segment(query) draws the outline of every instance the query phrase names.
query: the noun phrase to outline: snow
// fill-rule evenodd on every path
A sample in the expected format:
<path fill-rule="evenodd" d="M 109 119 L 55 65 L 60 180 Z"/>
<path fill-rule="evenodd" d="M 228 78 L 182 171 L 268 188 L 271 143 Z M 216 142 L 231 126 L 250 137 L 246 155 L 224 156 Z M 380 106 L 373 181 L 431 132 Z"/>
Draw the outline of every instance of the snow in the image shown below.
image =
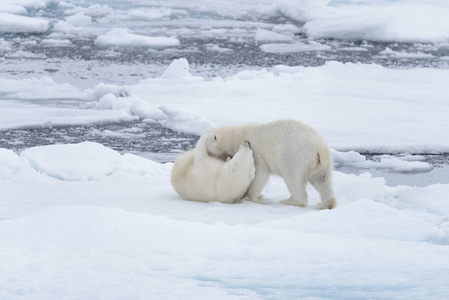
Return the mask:
<path fill-rule="evenodd" d="M 87 7 L 79 6 L 73 7 L 69 7 L 63 12 L 67 15 L 75 15 L 81 13 L 91 17 L 104 17 L 109 15 L 113 13 L 113 9 L 106 5 L 102 5 L 97 3 Z"/>
<path fill-rule="evenodd" d="M 433 169 L 433 166 L 429 163 L 417 161 L 415 160 L 422 160 L 422 156 L 406 156 L 399 158 L 392 158 L 388 156 L 381 156 L 380 161 L 378 162 L 371 160 L 367 160 L 365 156 L 358 153 L 354 151 L 344 152 L 339 152 L 332 149 L 332 153 L 334 161 L 338 166 L 348 166 L 366 169 L 385 169 L 390 170 L 396 172 L 427 172 Z"/>
<path fill-rule="evenodd" d="M 131 92 L 130 88 L 125 88 L 109 85 L 100 84 L 88 92 L 88 99 L 93 100 L 92 104 L 97 108 L 119 110 L 127 113 L 131 116 L 137 116 L 142 119 L 146 119 L 157 122 L 170 129 L 178 131 L 200 135 L 206 130 L 214 126 L 214 123 L 205 117 L 197 114 L 186 108 L 183 108 L 176 105 L 168 105 L 156 106 L 149 101 L 143 100 L 142 96 L 128 96 Z M 197 82 L 204 82 L 204 78 L 192 76 L 189 71 L 189 65 L 186 59 L 176 59 L 166 69 L 158 81 L 163 84 L 164 82 L 185 84 Z"/>
<path fill-rule="evenodd" d="M 173 105 L 183 109 L 195 108 L 196 113 L 205 117 L 216 125 L 235 124 L 253 122 L 265 122 L 282 118 L 291 118 L 301 120 L 317 128 L 325 137 L 331 148 L 338 150 L 352 150 L 362 152 L 414 152 L 447 151 L 449 148 L 447 132 L 433 129 L 442 128 L 446 122 L 448 112 L 445 103 L 449 93 L 444 84 L 449 78 L 449 72 L 445 70 L 418 69 L 408 70 L 391 70 L 376 65 L 348 64 L 330 62 L 323 66 L 310 68 L 280 66 L 270 70 L 250 71 L 242 72 L 227 78 L 217 78 L 211 81 L 199 80 L 197 76 L 189 76 L 179 66 L 174 73 L 183 75 L 171 79 L 151 78 L 129 87 L 130 95 L 139 97 L 143 101 L 149 101 L 156 98 L 165 105 Z M 276 98 L 276 107 L 270 104 Z M 269 109 L 255 109 L 255 106 Z"/>
<path fill-rule="evenodd" d="M 48 4 L 52 2 L 54 0 L 2 0 L 2 4 L 6 5 L 7 6 L 15 6 L 22 7 L 28 9 L 32 9 L 36 10 L 37 9 L 41 9 L 45 8 Z"/>
<path fill-rule="evenodd" d="M 65 21 L 58 21 L 53 27 L 53 33 L 74 33 L 78 33 L 80 32 L 80 28 L 78 27 L 73 26 L 73 25 L 68 23 Z"/>
<path fill-rule="evenodd" d="M 217 16 L 213 22 L 199 18 L 194 18 L 197 25 L 204 21 L 204 26 L 219 27 L 236 27 L 238 20 L 226 25 L 219 19 L 231 17 L 236 20 L 246 15 L 262 16 L 268 18 L 283 15 L 300 24 L 305 23 L 304 28 L 296 28 L 291 24 L 279 25 L 277 29 L 266 25 L 246 22 L 245 26 L 253 26 L 257 27 L 256 38 L 265 41 L 288 41 L 291 33 L 305 32 L 311 39 L 327 38 L 394 42 L 449 43 L 449 37 L 449 6 L 446 0 L 420 1 L 401 0 L 385 1 L 356 1 L 302 0 L 298 2 L 282 0 L 270 1 L 266 0 L 256 1 L 233 1 L 222 3 L 215 1 L 201 1 L 195 4 L 177 0 L 163 1 L 160 6 L 148 7 L 142 1 L 128 0 L 129 5 L 143 5 L 137 8 L 105 2 L 100 4 L 89 0 L 83 5 L 76 1 L 70 1 L 57 3 L 66 16 L 65 20 L 58 20 L 60 24 L 54 30 L 61 31 L 71 30 L 67 24 L 78 28 L 78 33 L 88 34 L 94 29 L 100 28 L 92 21 L 92 17 L 105 28 L 113 31 L 100 39 L 99 43 L 120 46 L 124 44 L 142 45 L 155 44 L 159 47 L 172 47 L 177 46 L 176 38 L 157 37 L 128 33 L 125 40 L 121 42 L 120 38 L 124 33 L 117 33 L 118 27 L 136 26 L 143 27 L 167 21 L 174 22 L 185 22 L 184 33 L 195 34 L 188 25 L 192 23 L 192 16 L 190 12 L 195 10 L 201 13 Z M 27 24 L 25 32 L 42 32 L 48 30 L 48 21 L 30 16 L 27 10 L 43 9 L 55 1 L 43 0 L 5 0 L 0 10 L 7 30 L 17 30 Z M 151 27 L 144 30 L 151 34 Z M 283 26 L 285 27 L 283 31 L 278 30 Z M 210 30 L 219 30 L 217 27 Z"/>
<path fill-rule="evenodd" d="M 345 51 L 352 52 L 350 51 L 361 52 L 365 52 L 369 51 L 365 48 L 361 47 L 342 47 L 337 50 L 339 51 Z"/>
<path fill-rule="evenodd" d="M 210 128 L 214 127 L 214 123 L 202 116 L 198 115 L 193 112 L 184 110 L 184 109 L 178 107 L 162 106 L 160 109 L 167 117 L 162 120 L 161 123 L 162 125 L 175 131 L 181 131 L 194 134 L 201 135 L 205 131 Z"/>
<path fill-rule="evenodd" d="M 434 43 L 447 42 L 449 38 L 449 22 L 447 18 L 449 7 L 445 1 L 436 1 L 428 3 L 420 1 L 396 0 L 398 1 L 366 1 L 354 2 L 336 1 L 329 4 L 307 19 L 304 29 L 308 36 L 315 38 L 328 38 L 396 42 L 429 42 Z M 301 18 L 293 14 L 292 17 Z"/>
<path fill-rule="evenodd" d="M 182 201 L 170 185 L 171 163 L 157 163 L 146 158 L 173 160 L 180 150 L 163 153 L 144 153 L 147 158 L 113 150 L 106 145 L 90 142 L 30 147 L 16 152 L 0 147 L 0 299 L 410 299 L 445 299 L 449 293 L 449 184 L 389 185 L 379 172 L 423 175 L 437 171 L 421 154 L 449 152 L 448 117 L 449 69 L 412 68 L 386 68 L 379 65 L 328 61 L 340 51 L 365 51 L 374 45 L 365 41 L 410 42 L 414 50 L 406 52 L 392 44 L 380 51 L 379 57 L 415 60 L 440 59 L 434 52 L 449 49 L 449 6 L 447 0 L 394 0 L 390 1 L 344 0 L 155 1 L 151 6 L 143 0 L 107 1 L 1 0 L 0 11 L 0 59 L 3 71 L 0 80 L 0 141 L 9 139 L 8 129 L 95 124 L 106 122 L 153 122 L 174 130 L 199 135 L 210 127 L 291 118 L 314 126 L 328 142 L 338 169 L 361 169 L 361 175 L 334 172 L 334 185 L 338 206 L 335 210 L 318 211 L 313 209 L 320 195 L 308 186 L 309 202 L 307 209 L 278 204 L 290 195 L 281 178 L 272 177 L 265 189 L 262 205 L 244 201 L 231 205 Z M 317 67 L 285 66 L 245 69 L 225 75 L 201 76 L 198 62 L 183 58 L 183 51 L 197 51 L 195 46 L 185 50 L 179 42 L 185 37 L 198 39 L 198 45 L 227 59 L 235 54 L 232 43 L 261 48 L 268 58 L 298 52 L 326 52 L 326 64 Z M 53 51 L 67 51 L 94 39 L 100 56 L 113 60 L 114 67 L 55 57 Z M 138 47 L 138 55 L 171 54 L 172 63 L 129 65 L 122 47 Z M 136 128 L 119 130 L 91 130 L 92 135 L 137 140 L 147 136 Z M 141 77 L 119 79 L 121 68 L 137 68 Z M 359 40 L 343 48 L 321 38 Z M 71 71 L 86 72 L 87 83 L 79 84 Z M 47 13 L 44 8 L 57 5 L 58 14 Z M 56 66 L 50 76 L 38 70 Z M 10 62 L 18 61 L 19 75 L 10 66 Z M 286 24 L 272 24 L 271 19 L 284 20 Z M 390 153 L 369 156 L 360 153 Z"/>
<path fill-rule="evenodd" d="M 219 45 L 213 44 L 209 44 L 205 46 L 208 51 L 214 51 L 224 53 L 228 53 L 233 51 L 232 49 L 228 48 L 220 47 Z"/>
<path fill-rule="evenodd" d="M 16 80 L 0 78 L 0 93 L 2 99 L 21 100 L 36 100 L 41 99 L 41 100 L 64 99 L 79 99 L 80 95 L 80 91 L 74 86 L 68 83 L 60 84 L 56 83 L 51 77 L 42 77 L 40 78 L 36 78 L 20 80 Z M 5 102 L 1 101 L 0 105 Z"/>
<path fill-rule="evenodd" d="M 92 19 L 90 16 L 86 16 L 85 14 L 80 12 L 80 13 L 66 17 L 66 22 L 74 26 L 80 27 L 84 26 L 88 26 L 92 24 Z"/>
<path fill-rule="evenodd" d="M 331 51 L 333 47 L 318 43 L 318 42 L 310 41 L 308 44 L 299 42 L 290 44 L 279 43 L 273 44 L 265 44 L 260 46 L 261 50 L 268 53 L 281 53 L 279 54 L 286 53 L 298 52 L 321 51 Z"/>
<path fill-rule="evenodd" d="M 432 185 L 422 188 L 407 186 L 389 187 L 383 178 L 374 178 L 368 173 L 357 176 L 335 172 L 334 184 L 339 206 L 333 211 L 316 211 L 311 208 L 320 198 L 311 188 L 309 209 L 278 205 L 278 201 L 289 196 L 286 187 L 279 179 L 272 179 L 264 192 L 266 197 L 262 205 L 245 202 L 233 205 L 188 202 L 180 199 L 170 185 L 169 177 L 172 163 L 161 164 L 130 154 L 120 154 L 95 142 L 34 147 L 17 154 L 9 150 L 0 149 L 0 205 L 2 209 L 0 216 L 1 297 L 9 299 L 59 299 L 69 295 L 74 298 L 91 298 L 102 297 L 110 299 L 137 298 L 194 299 L 294 299 L 305 297 L 342 299 L 361 298 L 408 298 L 443 299 L 449 291 L 446 283 L 449 279 L 449 204 L 446 200 L 449 189 L 447 184 Z M 174 98 L 180 107 L 194 107 L 198 116 L 207 116 L 220 124 L 278 117 L 275 107 L 267 105 L 262 95 L 277 84 L 297 78 L 304 80 L 314 76 L 329 83 L 329 89 L 341 97 L 340 106 L 351 99 L 329 79 L 336 78 L 341 85 L 345 75 L 369 80 L 379 71 L 377 80 L 393 80 L 400 86 L 399 78 L 405 75 L 410 80 L 429 77 L 425 70 L 387 70 L 373 65 L 369 75 L 364 72 L 367 66 L 332 64 L 322 68 L 295 68 L 279 67 L 274 71 L 249 72 L 222 80 L 189 82 L 184 63 L 173 69 L 174 77 L 149 79 L 138 85 L 125 88 L 103 85 L 94 90 L 78 92 L 94 103 L 106 97 L 117 101 L 134 97 L 142 91 L 154 90 L 147 97 L 164 96 L 157 101 L 166 105 L 167 99 Z M 2 103 L 21 105 L 6 112 L 0 119 L 8 125 L 13 121 L 4 117 L 19 116 L 29 121 L 51 107 L 37 106 L 33 112 L 30 104 L 2 100 Z M 160 106 L 170 123 L 186 128 L 196 128 L 190 122 L 194 117 L 184 118 L 179 107 L 173 111 Z M 248 97 L 253 91 L 260 107 L 270 108 L 266 116 L 262 110 L 247 111 L 241 97 Z M 215 102 L 224 101 L 233 111 L 241 103 L 243 112 L 233 116 L 225 105 L 219 114 L 213 106 L 204 105 L 204 99 Z M 100 120 L 100 112 L 119 112 L 124 108 L 112 108 L 108 110 L 79 109 L 94 114 L 96 121 Z M 368 162 L 358 154 L 354 153 L 339 162 Z M 345 129 L 326 117 L 327 128 Z M 58 84 L 42 81 L 42 85 L 58 88 Z M 344 139 L 348 132 L 341 131 L 336 137 Z M 305 90 L 301 97 L 311 97 L 311 91 Z M 60 116 L 63 108 L 58 106 L 54 114 Z M 359 89 L 360 99 L 370 101 Z M 411 158 L 404 161 L 412 171 Z M 311 105 L 310 118 L 317 118 Z M 66 108 L 72 118 L 75 108 Z M 294 80 L 295 84 L 305 89 L 300 80 Z M 437 104 L 441 96 L 428 100 Z M 444 70 L 430 70 L 444 75 Z M 384 166 L 371 162 L 373 168 Z M 131 94 L 119 97 L 124 90 Z M 376 138 L 373 128 L 368 134 Z M 419 106 L 419 102 L 405 103 Z M 375 142 L 383 139 L 378 135 Z"/>
<path fill-rule="evenodd" d="M 113 118 L 117 120 L 149 119 L 176 130 L 199 134 L 210 126 L 256 122 L 266 122 L 283 118 L 297 119 L 314 126 L 322 133 L 331 148 L 340 151 L 349 151 L 385 153 L 428 153 L 449 151 L 449 136 L 447 131 L 434 129 L 446 127 L 449 110 L 446 104 L 449 92 L 445 85 L 449 79 L 449 71 L 442 69 L 389 69 L 376 65 L 371 65 L 331 62 L 319 67 L 296 67 L 278 66 L 268 70 L 244 71 L 229 77 L 209 80 L 191 74 L 186 59 L 176 59 L 159 77 L 145 79 L 134 85 L 125 86 L 101 84 L 92 89 L 84 90 L 65 83 L 57 83 L 47 77 L 20 80 L 0 79 L 0 114 L 5 117 L 0 122 L 0 128 L 14 128 L 29 125 L 37 126 L 52 122 L 65 124 L 63 117 L 57 117 L 58 111 L 67 117 L 67 124 L 72 124 L 77 120 L 82 124 L 98 121 Z M 61 101 L 79 101 L 78 105 L 72 104 L 68 107 L 51 107 L 44 105 L 48 100 Z M 8 117 L 14 110 L 20 107 L 24 117 Z M 87 117 L 81 118 L 84 110 Z M 276 106 L 271 105 L 276 98 Z"/>
<path fill-rule="evenodd" d="M 95 44 L 99 46 L 106 47 L 116 46 L 121 47 L 143 47 L 160 48 L 175 47 L 179 45 L 179 40 L 175 38 L 169 37 L 152 37 L 140 35 L 129 33 L 126 29 L 120 28 L 116 28 L 111 30 L 105 35 L 100 36 L 95 40 Z"/>
<path fill-rule="evenodd" d="M 74 46 L 73 43 L 70 42 L 70 40 L 64 39 L 61 40 L 57 39 L 45 39 L 39 44 L 46 47 L 67 47 Z"/>
<path fill-rule="evenodd" d="M 97 179 L 112 173 L 114 169 L 113 168 L 118 162 L 121 157 L 118 153 L 99 144 L 87 142 L 76 145 L 56 145 L 52 147 L 36 147 L 22 151 L 21 156 L 29 161 L 32 167 L 40 172 L 52 177 L 63 180 L 71 181 L 80 180 L 90 180 Z"/>
<path fill-rule="evenodd" d="M 43 19 L 36 18 L 32 18 L 24 16 L 16 15 L 8 13 L 0 12 L 0 33 L 42 33 L 48 30 L 49 26 L 49 22 Z"/>
<path fill-rule="evenodd" d="M 265 191 L 266 197 L 262 205 L 247 202 L 231 205 L 189 202 L 179 199 L 170 186 L 169 177 L 172 164 L 160 164 L 129 154 L 122 155 L 95 142 L 30 148 L 18 155 L 9 150 L 0 149 L 0 185 L 2 189 L 0 235 L 3 241 L 0 246 L 1 297 L 16 299 L 57 299 L 69 295 L 75 298 L 104 297 L 110 299 L 136 298 L 193 299 L 295 299 L 299 296 L 340 299 L 361 298 L 411 298 L 442 299 L 447 293 L 449 242 L 449 203 L 444 200 L 449 190 L 449 185 L 432 185 L 425 188 L 401 187 L 387 187 L 383 178 L 372 178 L 367 174 L 356 176 L 335 172 L 335 187 L 339 205 L 334 211 L 320 211 L 280 205 L 278 201 L 287 195 L 286 187 L 275 179 Z M 318 195 L 311 192 L 311 203 L 318 202 Z"/>
<path fill-rule="evenodd" d="M 11 43 L 6 41 L 5 39 L 0 38 L 0 51 L 6 51 L 4 52 L 11 50 Z"/>
<path fill-rule="evenodd" d="M 424 53 L 419 51 L 415 53 L 411 53 L 403 51 L 395 51 L 387 47 L 386 48 L 386 49 L 380 52 L 379 53 L 380 56 L 390 56 L 402 58 L 409 58 L 407 59 L 414 58 L 418 59 L 421 58 L 432 58 L 433 56 L 432 54 Z"/>
<path fill-rule="evenodd" d="M 27 14 L 27 10 L 24 7 L 16 5 L 8 4 L 4 4 L 0 7 L 0 11 L 17 15 L 25 15 Z"/>
<path fill-rule="evenodd" d="M 172 18 L 186 15 L 188 13 L 182 9 L 177 9 L 162 7 L 142 7 L 138 9 L 123 10 L 119 10 L 111 11 L 112 13 L 104 14 L 105 18 L 102 20 L 105 22 L 130 21 L 128 20 L 137 21 L 151 21 L 168 20 Z"/>
<path fill-rule="evenodd" d="M 48 127 L 60 125 L 71 125 L 88 124 L 106 122 L 129 121 L 137 120 L 135 117 L 121 110 L 111 110 L 85 109 L 70 107 L 55 107 L 43 105 L 21 103 L 16 101 L 6 101 L 2 100 L 0 103 L 0 135 L 2 130 L 33 127 Z M 17 114 L 18 110 L 21 113 Z"/>
<path fill-rule="evenodd" d="M 11 54 L 5 55 L 5 57 L 10 58 L 22 58 L 39 59 L 44 59 L 47 57 L 43 54 L 36 54 L 31 52 L 19 50 Z"/>
<path fill-rule="evenodd" d="M 285 35 L 263 29 L 258 29 L 256 33 L 255 39 L 256 41 L 265 42 L 292 42 L 293 38 L 287 35 Z"/>
<path fill-rule="evenodd" d="M 179 59 L 177 59 L 172 62 L 167 68 L 162 75 L 161 78 L 169 79 L 172 78 L 176 78 L 180 79 L 185 78 L 190 78 L 192 77 L 189 71 L 190 67 L 187 60 L 183 58 Z"/>

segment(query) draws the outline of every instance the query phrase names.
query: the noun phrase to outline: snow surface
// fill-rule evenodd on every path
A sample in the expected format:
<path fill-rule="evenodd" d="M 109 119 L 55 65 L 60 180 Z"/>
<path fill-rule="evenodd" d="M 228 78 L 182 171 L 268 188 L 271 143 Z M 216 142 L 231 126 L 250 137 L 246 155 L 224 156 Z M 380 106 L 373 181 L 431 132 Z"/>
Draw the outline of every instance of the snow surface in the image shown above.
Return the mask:
<path fill-rule="evenodd" d="M 54 46 L 61 47 L 66 47 L 75 46 L 69 41 L 71 40 L 63 39 L 62 40 L 56 39 L 45 39 L 41 41 L 40 45 L 47 47 L 56 47 Z"/>
<path fill-rule="evenodd" d="M 261 42 L 292 42 L 293 38 L 290 36 L 271 31 L 270 31 L 263 29 L 258 29 L 256 33 L 255 40 Z"/>
<path fill-rule="evenodd" d="M 0 32 L 5 33 L 41 33 L 47 31 L 49 25 L 48 21 L 41 19 L 37 18 L 33 18 L 2 12 L 0 12 Z"/>
<path fill-rule="evenodd" d="M 367 169 L 385 169 L 390 170 L 396 172 L 427 172 L 433 169 L 433 166 L 431 164 L 416 160 L 422 160 L 422 156 L 406 156 L 398 158 L 393 158 L 389 156 L 382 156 L 379 162 L 371 160 L 367 160 L 365 156 L 358 153 L 354 151 L 342 152 L 331 150 L 333 156 L 334 162 L 338 166 L 347 166 L 360 168 Z"/>
<path fill-rule="evenodd" d="M 403 58 L 418 58 L 416 59 L 423 58 L 428 58 L 434 56 L 431 54 L 419 52 L 415 53 L 411 53 L 403 51 L 399 52 L 386 47 L 386 49 L 385 50 L 380 52 L 379 54 L 382 56 L 391 56 Z"/>
<path fill-rule="evenodd" d="M 165 37 L 151 37 L 129 33 L 126 29 L 120 28 L 110 30 L 106 35 L 99 36 L 95 41 L 96 45 L 105 47 L 112 46 L 117 46 L 122 47 L 131 46 L 144 47 L 159 48 L 174 47 L 179 45 L 179 40 L 175 38 Z"/>
<path fill-rule="evenodd" d="M 282 43 L 268 44 L 261 45 L 260 48 L 263 51 L 269 53 L 288 53 L 299 52 L 322 51 L 328 51 L 333 50 L 331 46 L 321 44 L 317 42 L 311 41 L 308 43 L 299 43 L 301 42 L 286 44 Z"/>
<path fill-rule="evenodd" d="M 304 28 L 305 33 L 312 38 L 327 38 L 397 42 L 425 42 L 440 43 L 449 41 L 449 21 L 447 17 L 449 10 L 448 2 L 443 0 L 429 1 L 411 1 L 407 0 L 385 1 L 375 1 L 363 0 L 361 1 L 319 1 L 329 3 L 325 6 L 315 7 L 308 10 L 306 16 L 300 14 L 290 7 L 284 10 L 286 14 L 294 18 L 306 21 Z"/>
<path fill-rule="evenodd" d="M 63 107 L 54 107 L 50 106 L 16 102 L 17 101 L 6 101 L 2 100 L 0 103 L 0 127 L 2 130 L 29 127 L 48 127 L 60 125 L 71 125 L 88 124 L 106 122 L 129 121 L 133 121 L 138 118 L 120 110 L 100 110 Z"/>
<path fill-rule="evenodd" d="M 47 57 L 43 54 L 36 54 L 31 52 L 19 50 L 11 54 L 5 55 L 5 57 L 10 58 L 22 58 L 39 59 L 44 59 Z"/>
<path fill-rule="evenodd" d="M 1 191 L 0 254 L 0 297 L 6 299 L 50 299 L 75 298 L 142 299 L 291 299 L 311 297 L 322 299 L 379 299 L 408 298 L 443 299 L 449 290 L 446 283 L 449 279 L 449 204 L 446 200 L 449 185 L 433 185 L 423 188 L 401 186 L 393 188 L 386 186 L 383 178 L 372 178 L 368 173 L 358 176 L 335 172 L 335 188 L 339 206 L 330 212 L 279 205 L 279 201 L 289 193 L 281 181 L 274 179 L 265 191 L 266 197 L 263 204 L 243 203 L 231 205 L 189 202 L 180 199 L 170 186 L 169 177 L 172 164 L 160 164 L 129 154 L 122 155 L 99 144 L 87 143 L 29 148 L 18 155 L 9 150 L 0 149 L 0 187 Z M 310 190 L 310 205 L 319 201 L 317 194 Z"/>
<path fill-rule="evenodd" d="M 66 32 L 78 27 L 77 33 L 89 35 L 92 31 L 107 28 L 114 31 L 100 40 L 103 45 L 132 44 L 175 44 L 176 39 L 160 41 L 144 39 L 143 37 L 127 36 L 121 42 L 116 31 L 121 27 L 134 26 L 143 27 L 168 21 L 186 23 L 184 30 L 172 33 L 183 35 L 196 33 L 189 25 L 193 22 L 189 11 L 195 11 L 215 17 L 214 23 L 207 24 L 207 20 L 196 19 L 195 22 L 204 22 L 205 26 L 217 26 L 221 18 L 232 18 L 236 20 L 247 15 L 254 15 L 256 19 L 274 17 L 280 14 L 306 25 L 300 29 L 312 39 L 327 38 L 397 42 L 428 42 L 437 44 L 449 42 L 449 5 L 446 0 L 416 1 L 407 0 L 375 1 L 366 0 L 356 1 L 303 0 L 299 1 L 275 0 L 242 1 L 232 0 L 226 2 L 203 0 L 194 3 L 178 0 L 156 1 L 150 7 L 142 0 L 128 0 L 124 3 L 104 1 L 100 4 L 95 1 L 80 1 L 72 0 L 61 2 L 50 0 L 2 0 L 0 31 L 9 32 L 40 32 L 48 30 L 48 21 L 30 14 L 30 10 L 43 9 L 50 5 L 58 5 L 67 17 L 56 24 L 55 30 Z M 263 40 L 275 38 L 274 33 L 257 31 L 257 37 Z M 263 23 L 259 23 L 258 30 L 269 30 L 273 28 L 263 28 Z M 234 27 L 238 21 L 234 21 L 227 26 Z M 138 9 L 128 5 L 142 5 Z M 92 23 L 92 17 L 97 19 Z"/>
<path fill-rule="evenodd" d="M 23 7 L 21 8 L 28 9 L 41 9 L 45 8 L 48 4 L 50 4 L 55 1 L 53 0 L 2 0 L 2 4 L 6 6 Z"/>
<path fill-rule="evenodd" d="M 445 130 L 434 130 L 447 127 L 449 88 L 449 70 L 439 69 L 389 69 L 376 65 L 329 62 L 323 66 L 310 68 L 278 66 L 269 70 L 245 71 L 226 78 L 217 78 L 210 80 L 191 75 L 188 62 L 183 58 L 173 62 L 160 77 L 147 79 L 130 86 L 107 85 L 101 84 L 92 89 L 83 90 L 69 84 L 60 84 L 47 77 L 22 80 L 0 79 L 0 116 L 0 129 L 51 123 L 64 124 L 63 118 L 57 118 L 57 114 L 75 116 L 67 118 L 66 124 L 85 124 L 105 120 L 134 120 L 138 118 L 157 121 L 169 128 L 190 133 L 200 134 L 209 127 L 252 122 L 266 122 L 282 118 L 297 119 L 316 127 L 323 135 L 331 148 L 341 151 L 349 151 L 387 153 L 428 153 L 449 151 L 449 133 Z M 79 100 L 79 104 L 62 107 L 47 105 L 49 99 L 61 101 Z M 22 117 L 12 113 L 20 107 Z"/>

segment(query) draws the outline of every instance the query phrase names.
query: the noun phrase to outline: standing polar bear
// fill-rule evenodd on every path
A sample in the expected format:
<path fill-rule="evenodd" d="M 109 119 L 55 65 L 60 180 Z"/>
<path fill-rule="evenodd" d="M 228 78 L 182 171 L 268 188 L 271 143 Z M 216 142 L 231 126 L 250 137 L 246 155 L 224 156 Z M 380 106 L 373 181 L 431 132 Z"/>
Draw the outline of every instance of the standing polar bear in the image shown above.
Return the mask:
<path fill-rule="evenodd" d="M 209 156 L 206 148 L 206 144 L 209 139 L 209 131 L 206 131 L 200 138 L 195 148 L 180 155 L 175 162 L 171 174 L 171 182 L 173 187 L 180 197 L 187 200 L 207 202 L 215 201 L 225 203 L 230 203 L 242 199 L 255 175 L 255 169 L 253 155 L 249 142 L 243 140 L 237 148 L 235 152 L 233 158 L 225 162 L 217 158 Z"/>
<path fill-rule="evenodd" d="M 333 160 L 326 143 L 319 133 L 313 128 L 300 122 L 292 120 L 280 120 L 264 124 L 251 124 L 219 127 L 211 130 L 207 140 L 207 152 L 212 156 L 225 160 L 229 157 L 233 157 L 237 152 L 241 143 L 245 140 L 249 141 L 253 150 L 256 175 L 248 189 L 247 195 L 251 201 L 260 203 L 262 197 L 261 192 L 266 184 L 270 174 L 282 176 L 292 197 L 281 202 L 285 204 L 306 207 L 308 200 L 306 186 L 309 181 L 320 194 L 321 202 L 315 208 L 320 209 L 333 209 L 336 205 L 336 200 L 333 192 L 332 181 Z"/>

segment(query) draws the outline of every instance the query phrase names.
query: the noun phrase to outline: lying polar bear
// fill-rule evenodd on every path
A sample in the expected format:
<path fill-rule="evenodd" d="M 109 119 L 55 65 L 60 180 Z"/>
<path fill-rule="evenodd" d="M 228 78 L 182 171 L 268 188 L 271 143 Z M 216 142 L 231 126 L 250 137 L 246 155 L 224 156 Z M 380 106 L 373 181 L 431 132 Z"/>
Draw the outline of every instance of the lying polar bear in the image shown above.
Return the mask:
<path fill-rule="evenodd" d="M 206 143 L 209 138 L 209 133 L 207 130 L 200 138 L 195 148 L 180 155 L 175 162 L 171 174 L 171 182 L 173 187 L 180 197 L 187 200 L 208 202 L 217 201 L 215 202 L 230 203 L 242 199 L 255 175 L 255 169 L 253 155 L 249 142 L 245 141 L 241 143 L 232 159 L 225 161 L 212 157 L 207 154 Z"/>
<path fill-rule="evenodd" d="M 321 202 L 315 208 L 322 209 L 332 209 L 337 205 L 332 186 L 332 177 L 333 161 L 329 150 L 324 140 L 318 132 L 310 126 L 294 120 L 280 120 L 264 124 L 251 124 L 219 127 L 211 130 L 207 142 L 207 150 L 209 154 L 223 160 L 238 153 L 239 145 L 245 140 L 250 141 L 254 156 L 256 175 L 249 188 L 247 194 L 250 200 L 254 202 L 260 202 L 262 198 L 261 193 L 271 173 L 283 177 L 291 195 L 289 199 L 283 200 L 281 203 L 306 207 L 308 200 L 306 188 L 307 181 L 311 183 L 320 194 Z"/>

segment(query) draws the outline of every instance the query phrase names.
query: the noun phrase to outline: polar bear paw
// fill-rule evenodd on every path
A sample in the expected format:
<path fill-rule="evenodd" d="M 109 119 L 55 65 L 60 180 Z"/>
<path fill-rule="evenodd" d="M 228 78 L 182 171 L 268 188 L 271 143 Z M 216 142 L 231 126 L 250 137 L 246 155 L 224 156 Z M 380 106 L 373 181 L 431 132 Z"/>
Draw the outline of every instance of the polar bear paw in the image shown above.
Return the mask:
<path fill-rule="evenodd" d="M 263 199 L 263 195 L 261 194 L 260 194 L 256 197 L 254 197 L 252 198 L 248 196 L 244 196 L 246 197 L 242 198 L 242 201 L 249 202 L 259 203 L 259 204 L 261 203 Z"/>
<path fill-rule="evenodd" d="M 301 201 L 294 199 L 291 198 L 287 199 L 280 201 L 281 204 L 294 206 L 305 207 L 307 206 L 307 202 Z"/>
<path fill-rule="evenodd" d="M 259 194 L 256 196 L 249 197 L 249 200 L 252 202 L 257 203 L 261 203 L 263 199 L 263 195 L 261 194 Z"/>
<path fill-rule="evenodd" d="M 326 209 L 332 209 L 336 207 L 337 203 L 335 198 L 331 198 L 330 200 L 323 202 L 318 203 L 315 207 L 315 209 L 321 210 Z"/>

